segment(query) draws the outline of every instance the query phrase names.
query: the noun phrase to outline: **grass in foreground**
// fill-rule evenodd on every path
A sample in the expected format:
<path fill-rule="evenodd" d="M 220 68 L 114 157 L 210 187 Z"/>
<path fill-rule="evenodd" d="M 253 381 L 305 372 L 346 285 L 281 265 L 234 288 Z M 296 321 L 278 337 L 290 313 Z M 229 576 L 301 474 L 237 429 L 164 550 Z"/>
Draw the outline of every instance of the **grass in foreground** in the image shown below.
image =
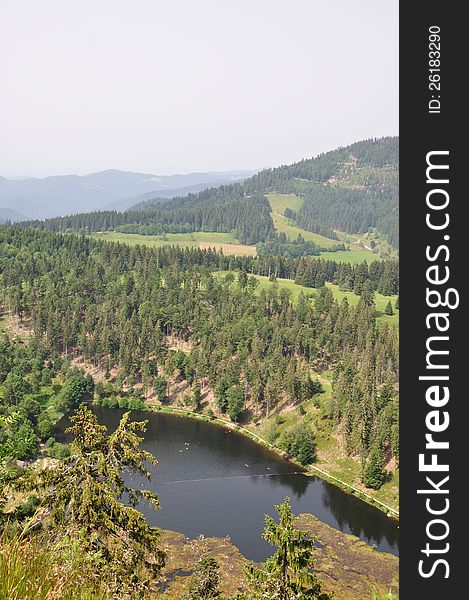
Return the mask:
<path fill-rule="evenodd" d="M 86 559 L 78 546 L 70 547 L 68 551 L 42 543 L 39 537 L 31 539 L 24 538 L 18 533 L 9 535 L 6 527 L 0 535 L 0 599 L 11 600 L 110 600 L 111 596 L 99 591 L 99 584 L 93 586 L 85 579 L 84 574 L 91 566 L 86 564 Z"/>

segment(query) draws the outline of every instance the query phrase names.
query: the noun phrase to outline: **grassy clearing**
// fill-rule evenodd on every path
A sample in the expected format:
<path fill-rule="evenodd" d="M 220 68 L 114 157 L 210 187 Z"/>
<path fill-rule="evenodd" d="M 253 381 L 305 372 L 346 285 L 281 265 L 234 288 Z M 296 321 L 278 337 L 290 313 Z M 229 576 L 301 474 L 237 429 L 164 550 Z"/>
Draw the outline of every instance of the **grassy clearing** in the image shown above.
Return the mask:
<path fill-rule="evenodd" d="M 160 236 L 149 236 L 137 234 L 129 234 L 110 231 L 93 234 L 93 237 L 109 241 L 124 243 L 130 245 L 144 245 L 152 247 L 160 247 L 177 245 L 181 247 L 202 248 L 206 249 L 210 247 L 219 250 L 223 250 L 224 254 L 245 255 L 255 255 L 256 251 L 255 246 L 251 246 L 239 244 L 239 242 L 232 233 L 208 232 L 203 232 L 168 234 Z"/>
<path fill-rule="evenodd" d="M 295 211 L 299 210 L 303 204 L 304 200 L 300 197 L 295 195 L 277 194 L 268 194 L 267 197 L 273 211 L 282 215 L 283 215 L 286 208 L 289 208 Z"/>
<path fill-rule="evenodd" d="M 396 309 L 395 306 L 397 295 L 387 296 L 377 293 L 375 293 L 374 300 L 375 300 L 376 310 L 377 322 L 382 324 L 386 323 L 397 327 L 399 323 L 399 309 Z M 357 304 L 360 298 L 353 292 L 340 290 L 339 286 L 328 283 L 325 285 L 330 288 L 336 300 L 340 303 L 346 297 L 349 303 L 349 304 L 353 306 Z M 390 301 L 395 315 L 390 316 L 386 315 L 384 311 L 389 300 Z"/>
<path fill-rule="evenodd" d="M 284 216 L 284 212 L 286 208 L 290 208 L 296 211 L 300 209 L 303 203 L 303 199 L 295 195 L 273 194 L 267 195 L 273 212 L 272 217 L 275 229 L 279 233 L 284 233 L 288 239 L 296 239 L 300 233 L 305 240 L 313 242 L 319 246 L 325 248 L 332 248 L 340 242 L 315 233 L 307 231 L 299 227 L 292 221 Z M 372 262 L 380 259 L 379 255 L 363 247 L 358 236 L 346 236 L 340 235 L 341 241 L 345 241 L 351 250 L 337 253 L 336 252 L 321 252 L 321 258 L 354 264 L 365 261 Z"/>
<path fill-rule="evenodd" d="M 294 195 L 271 194 L 267 196 L 272 209 L 272 217 L 275 229 L 279 233 L 284 233 L 288 239 L 293 240 L 297 238 L 299 234 L 306 240 L 314 243 L 321 247 L 329 248 L 337 244 L 337 242 L 321 235 L 307 231 L 296 226 L 294 222 L 284 216 L 284 212 L 286 208 L 290 208 L 296 211 L 300 209 L 303 203 L 303 199 Z"/>
<path fill-rule="evenodd" d="M 353 264 L 358 264 L 366 260 L 369 263 L 380 260 L 380 257 L 376 254 L 370 251 L 361 249 L 353 249 L 353 247 L 350 251 L 330 252 L 322 252 L 321 257 L 322 259 Z"/>
<path fill-rule="evenodd" d="M 376 315 L 378 324 L 382 324 L 386 323 L 397 327 L 399 323 L 399 309 L 395 309 L 395 305 L 397 297 L 396 295 L 390 296 L 385 296 L 375 292 Z M 300 293 L 304 293 L 307 296 L 316 296 L 318 292 L 315 288 L 311 288 L 300 285 L 289 279 L 278 278 L 276 282 L 271 282 L 267 276 L 255 275 L 259 283 L 257 290 L 270 289 L 273 285 L 277 285 L 282 288 L 290 291 L 293 300 L 297 301 Z M 326 283 L 326 285 L 332 292 L 335 299 L 340 303 L 345 297 L 351 306 L 355 306 L 359 301 L 359 296 L 351 291 L 343 291 L 337 285 Z M 395 315 L 389 316 L 384 313 L 388 301 L 390 301 Z M 213 274 L 219 276 L 223 276 L 229 273 L 229 271 L 219 271 Z"/>
<path fill-rule="evenodd" d="M 314 243 L 321 247 L 328 248 L 334 247 L 338 242 L 312 232 L 307 231 L 296 226 L 293 221 L 278 213 L 272 213 L 272 217 L 275 229 L 278 233 L 285 233 L 287 239 L 294 240 L 300 235 L 306 240 Z"/>
<path fill-rule="evenodd" d="M 292 298 L 296 302 L 300 293 L 311 296 L 317 293 L 315 289 L 306 287 L 295 283 L 294 281 L 288 279 L 278 278 L 276 284 L 281 288 L 286 289 L 291 292 Z M 256 288 L 260 290 L 265 289 L 270 289 L 275 283 L 270 281 L 268 277 L 255 275 L 259 282 L 258 288 Z"/>

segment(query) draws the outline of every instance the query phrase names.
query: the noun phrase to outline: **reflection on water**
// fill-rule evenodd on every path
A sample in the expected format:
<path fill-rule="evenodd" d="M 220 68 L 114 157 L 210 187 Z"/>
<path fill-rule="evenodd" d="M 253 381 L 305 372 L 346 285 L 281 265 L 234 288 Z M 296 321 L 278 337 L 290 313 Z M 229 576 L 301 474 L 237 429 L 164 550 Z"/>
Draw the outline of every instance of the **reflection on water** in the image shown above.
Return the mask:
<path fill-rule="evenodd" d="M 301 499 L 306 493 L 310 484 L 317 479 L 314 477 L 308 477 L 298 473 L 292 474 L 281 474 L 271 478 L 271 483 L 272 487 L 279 486 L 290 489 L 289 495 L 292 501 L 300 501 Z"/>
<path fill-rule="evenodd" d="M 132 477 L 132 485 L 147 487 L 158 494 L 161 508 L 157 513 L 145 506 L 140 507 L 150 522 L 166 529 L 177 530 L 192 538 L 198 535 L 221 537 L 228 536 L 244 555 L 259 562 L 272 553 L 272 549 L 262 538 L 265 513 L 275 514 L 274 506 L 290 496 L 294 513 L 311 513 L 324 522 L 346 533 L 352 533 L 380 550 L 398 554 L 398 525 L 383 513 L 326 481 L 297 472 L 296 467 L 245 437 L 209 423 L 171 415 L 135 411 L 132 416 L 139 420 L 145 419 L 149 422 L 143 446 L 159 460 L 158 465 L 151 469 L 153 478 L 150 483 L 140 477 Z M 95 411 L 100 422 L 114 429 L 124 411 L 96 406 Z M 68 420 L 64 419 L 58 424 L 62 436 Z"/>

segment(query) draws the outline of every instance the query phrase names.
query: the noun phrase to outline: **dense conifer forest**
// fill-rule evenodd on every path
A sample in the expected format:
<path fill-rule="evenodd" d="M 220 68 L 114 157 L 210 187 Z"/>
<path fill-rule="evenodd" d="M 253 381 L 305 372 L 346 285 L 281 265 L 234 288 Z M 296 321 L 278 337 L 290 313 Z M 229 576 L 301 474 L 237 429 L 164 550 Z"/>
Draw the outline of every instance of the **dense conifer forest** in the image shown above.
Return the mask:
<path fill-rule="evenodd" d="M 117 367 L 121 373 L 121 384 L 142 382 L 145 389 L 154 388 L 158 381 L 175 373 L 193 385 L 206 378 L 216 393 L 220 408 L 236 421 L 247 408 L 255 418 L 270 414 L 286 394 L 292 403 L 300 403 L 315 393 L 314 369 L 335 369 L 334 394 L 329 413 L 344 429 L 349 451 L 366 457 L 372 448 L 378 448 L 382 459 L 387 455 L 398 456 L 396 384 L 398 376 L 398 343 L 396 330 L 389 326 L 377 328 L 373 298 L 374 289 L 397 294 L 397 265 L 391 261 L 353 267 L 314 259 L 228 258 L 214 252 L 195 250 L 135 248 L 73 236 L 13 228 L 1 231 L 2 257 L 0 265 L 5 309 L 31 325 L 35 343 L 48 356 L 82 355 L 86 360 L 107 370 Z M 293 277 L 299 282 L 321 290 L 315 303 L 302 294 L 295 304 L 286 290 L 274 288 L 256 293 L 256 280 L 248 274 L 261 272 Z M 339 305 L 323 283 L 334 280 L 350 287 L 362 297 L 356 308 L 344 301 Z M 191 353 L 168 351 L 166 337 L 171 335 L 192 343 Z M 211 272 L 227 267 L 239 273 L 221 278 Z"/>

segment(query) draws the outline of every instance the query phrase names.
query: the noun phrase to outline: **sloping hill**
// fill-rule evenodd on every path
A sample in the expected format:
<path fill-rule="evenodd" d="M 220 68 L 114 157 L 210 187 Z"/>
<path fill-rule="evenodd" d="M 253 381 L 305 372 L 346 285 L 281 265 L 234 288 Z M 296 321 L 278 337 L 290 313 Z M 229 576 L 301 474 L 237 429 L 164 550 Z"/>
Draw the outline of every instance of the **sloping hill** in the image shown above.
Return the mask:
<path fill-rule="evenodd" d="M 156 235 L 163 233 L 186 233 L 198 231 L 231 232 L 243 243 L 254 244 L 276 239 L 280 235 L 276 230 L 267 194 L 292 194 L 300 199 L 294 209 L 286 208 L 283 214 L 294 226 L 332 240 L 341 240 L 336 233 L 363 234 L 373 229 L 396 248 L 398 244 L 398 137 L 388 137 L 383 139 L 366 140 L 290 165 L 264 170 L 240 183 L 234 183 L 189 194 L 165 201 L 160 198 L 140 203 L 123 213 L 115 211 L 103 211 L 50 220 L 33 225 L 50 230 L 80 230 L 86 232 L 116 230 L 125 233 Z"/>
<path fill-rule="evenodd" d="M 362 234 L 373 228 L 386 237 L 391 246 L 398 247 L 398 194 L 399 172 L 399 137 L 387 137 L 385 138 L 362 141 L 294 164 L 260 172 L 245 182 L 245 189 L 253 191 L 274 190 L 283 194 L 294 194 L 304 199 L 301 207 L 296 211 L 289 211 L 288 216 L 294 220 L 299 227 L 322 235 L 326 229 L 354 234 Z"/>
<path fill-rule="evenodd" d="M 8 208 L 0 207 L 0 223 L 11 222 L 16 222 L 22 220 L 26 218 L 23 214 L 15 210 Z"/>

